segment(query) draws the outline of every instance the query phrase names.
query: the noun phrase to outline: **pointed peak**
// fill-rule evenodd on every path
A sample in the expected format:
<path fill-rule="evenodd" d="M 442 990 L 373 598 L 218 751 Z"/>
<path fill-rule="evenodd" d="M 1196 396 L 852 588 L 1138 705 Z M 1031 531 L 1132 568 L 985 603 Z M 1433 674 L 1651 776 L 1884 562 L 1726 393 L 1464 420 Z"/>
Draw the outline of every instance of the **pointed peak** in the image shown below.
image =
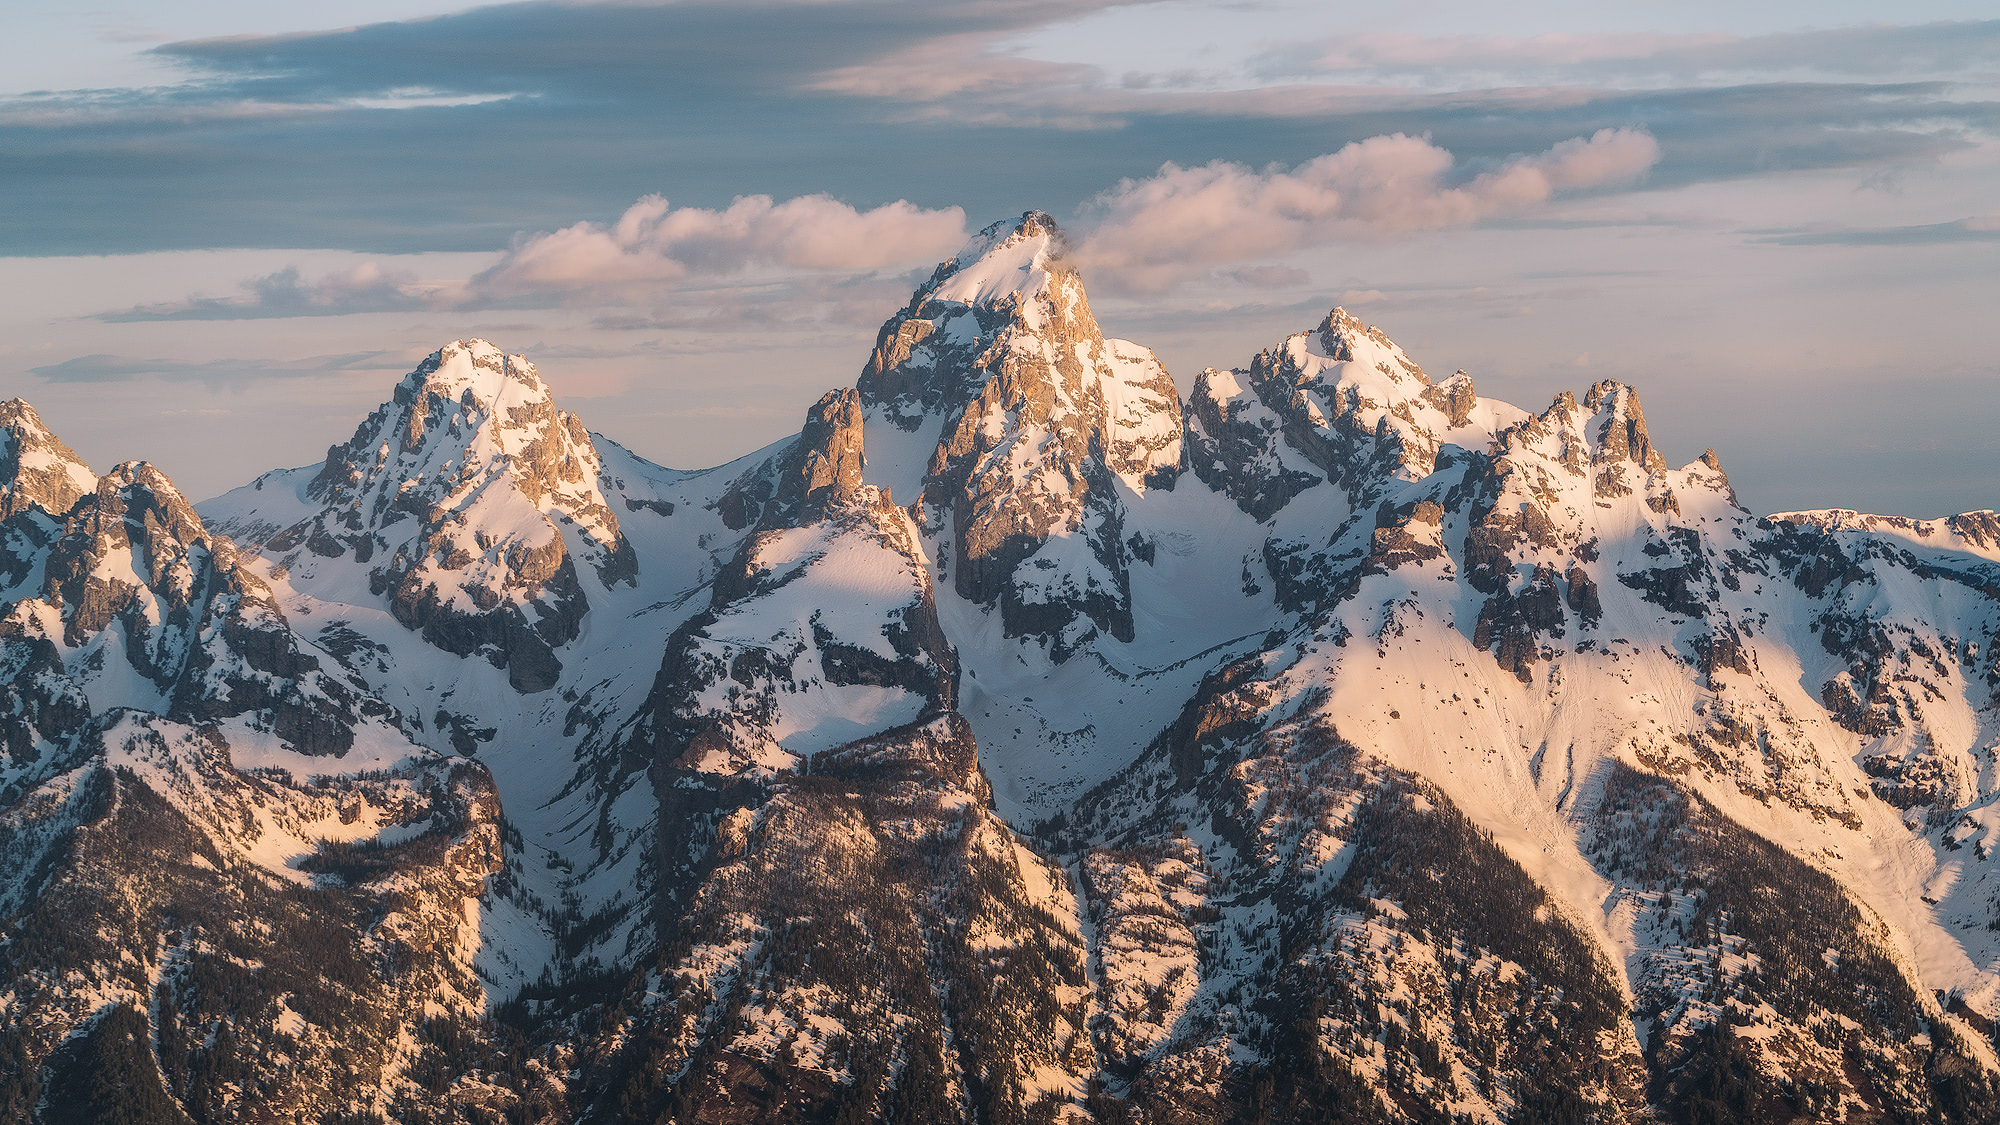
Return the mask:
<path fill-rule="evenodd" d="M 406 406 L 423 393 L 457 401 L 465 405 L 490 408 L 503 400 L 513 405 L 548 401 L 553 397 L 531 362 L 521 355 L 508 353 L 484 339 L 470 338 L 451 341 L 427 357 L 398 385 L 395 401 Z"/>
<path fill-rule="evenodd" d="M 1651 443 L 1638 394 L 1633 386 L 1613 380 L 1604 380 L 1590 386 L 1582 404 L 1600 420 L 1593 437 L 1599 449 L 1601 460 L 1630 460 L 1650 472 L 1666 468 L 1665 458 Z"/>
<path fill-rule="evenodd" d="M 1319 328 L 1322 333 L 1331 332 L 1350 331 L 1363 333 L 1367 332 L 1367 326 L 1341 306 L 1335 306 L 1324 318 Z"/>
<path fill-rule="evenodd" d="M 162 470 L 143 458 L 121 462 L 104 475 L 100 482 L 100 488 L 122 488 L 136 485 L 178 496 L 180 492 Z"/>
<path fill-rule="evenodd" d="M 55 516 L 61 516 L 79 499 L 95 490 L 97 479 L 80 458 L 52 433 L 31 405 L 18 397 L 0 404 L 0 518 L 8 517 L 35 505 Z"/>
<path fill-rule="evenodd" d="M 1422 386 L 1430 386 L 1430 378 L 1380 329 L 1366 324 L 1342 307 L 1336 305 L 1319 324 L 1314 334 L 1325 357 L 1340 363 L 1365 361 L 1368 366 L 1387 365 L 1392 372 L 1411 376 Z"/>
<path fill-rule="evenodd" d="M 24 425 L 47 432 L 46 427 L 33 407 L 26 400 L 16 397 L 0 403 L 0 426 L 10 429 Z"/>
<path fill-rule="evenodd" d="M 1430 381 L 1417 365 L 1408 360 L 1400 348 L 1380 329 L 1366 324 L 1341 306 L 1335 306 L 1323 319 L 1315 332 L 1326 357 L 1342 362 L 1351 362 L 1361 358 L 1364 352 L 1374 352 L 1374 362 L 1392 362 L 1414 377 L 1427 386 Z"/>
<path fill-rule="evenodd" d="M 802 522 L 822 518 L 831 507 L 855 494 L 862 486 L 863 446 L 862 404 L 859 393 L 851 387 L 829 391 L 809 409 L 797 443 L 787 455 L 777 493 L 779 505 L 766 511 L 766 518 L 780 511 Z"/>
<path fill-rule="evenodd" d="M 1423 398 L 1446 415 L 1453 428 L 1468 425 L 1480 400 L 1472 376 L 1462 368 L 1451 376 L 1425 389 Z"/>
<path fill-rule="evenodd" d="M 1639 398 L 1635 387 L 1617 380 L 1605 379 L 1593 384 L 1587 389 L 1583 402 L 1584 408 L 1593 411 L 1608 409 L 1621 412 L 1637 412 L 1639 408 Z"/>
<path fill-rule="evenodd" d="M 54 436 L 32 405 L 19 397 L 0 403 L 0 443 L 6 443 L 6 448 L 23 448 L 53 446 L 75 460 L 75 456 Z"/>
<path fill-rule="evenodd" d="M 926 287 L 918 291 L 916 305 L 929 301 L 952 302 L 969 306 L 998 305 L 1014 299 L 1024 303 L 1047 293 L 1049 276 L 1066 247 L 1068 239 L 1050 216 L 1040 211 L 1028 211 L 1019 218 L 993 223 L 974 236 L 954 257 L 939 265 Z"/>
<path fill-rule="evenodd" d="M 1016 219 L 1005 219 L 989 224 L 967 245 L 967 249 L 983 246 L 989 248 L 1023 240 L 1047 239 L 1059 250 L 1067 246 L 1067 235 L 1051 215 L 1039 209 L 1030 209 Z"/>
<path fill-rule="evenodd" d="M 160 517 L 155 522 L 177 540 L 187 544 L 206 536 L 204 525 L 188 500 L 166 474 L 151 462 L 143 460 L 128 460 L 117 465 L 98 480 L 95 493 L 100 511 L 122 513 L 128 516 L 142 517 L 149 512 Z"/>

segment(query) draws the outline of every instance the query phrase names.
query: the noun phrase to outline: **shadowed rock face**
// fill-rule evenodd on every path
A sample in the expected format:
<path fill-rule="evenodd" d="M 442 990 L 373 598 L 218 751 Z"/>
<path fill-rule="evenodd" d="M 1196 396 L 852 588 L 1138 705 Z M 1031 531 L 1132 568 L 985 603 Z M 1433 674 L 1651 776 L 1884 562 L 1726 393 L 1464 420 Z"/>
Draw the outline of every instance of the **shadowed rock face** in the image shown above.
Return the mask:
<path fill-rule="evenodd" d="M 231 540 L 208 533 L 196 513 L 165 475 L 147 462 L 126 462 L 100 479 L 94 492 L 73 504 L 60 528 L 48 529 L 41 511 L 18 513 L 0 526 L 14 547 L 36 544 L 42 584 L 11 603 L 0 623 L 0 666 L 14 671 L 0 698 L 0 729 L 12 757 L 22 762 L 57 753 L 85 732 L 95 712 L 114 705 L 145 707 L 180 721 L 207 722 L 245 715 L 302 754 L 338 757 L 350 747 L 365 710 L 384 715 L 386 708 L 361 700 L 344 684 L 321 674 L 318 658 L 304 652 L 264 582 L 244 567 Z M 122 662 L 149 687 L 139 696 L 109 686 L 120 678 L 112 662 Z"/>
<path fill-rule="evenodd" d="M 575 638 L 590 604 L 578 567 L 603 586 L 632 581 L 638 561 L 599 485 L 600 461 L 577 416 L 557 409 L 531 364 L 479 340 L 457 341 L 434 353 L 398 385 L 393 397 L 361 424 L 348 444 L 333 447 L 305 493 L 322 510 L 262 543 L 266 552 L 348 556 L 369 567 L 369 584 L 403 623 L 440 649 L 463 655 L 479 654 L 508 671 L 511 685 L 525 693 L 553 687 L 562 665 L 555 651 Z"/>

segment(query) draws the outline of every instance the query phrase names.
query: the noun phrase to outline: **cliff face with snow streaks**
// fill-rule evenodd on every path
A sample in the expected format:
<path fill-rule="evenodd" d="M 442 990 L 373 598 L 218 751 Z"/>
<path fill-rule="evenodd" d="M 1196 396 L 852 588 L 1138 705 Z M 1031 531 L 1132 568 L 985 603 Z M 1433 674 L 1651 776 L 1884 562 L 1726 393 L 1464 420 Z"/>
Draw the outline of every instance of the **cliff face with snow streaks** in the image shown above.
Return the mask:
<path fill-rule="evenodd" d="M 1034 211 L 983 230 L 887 320 L 856 381 L 811 405 L 796 437 L 709 471 L 654 466 L 562 411 L 530 362 L 475 339 L 441 347 L 325 458 L 193 506 L 143 461 L 95 475 L 20 402 L 0 406 L 0 1116 L 19 1120 L 525 1122 L 1990 1122 L 2000 1115 L 2000 519 L 1986 511 L 1922 521 L 1836 510 L 1758 516 L 1742 507 L 1713 451 L 1679 466 L 1653 442 L 1635 389 L 1602 381 L 1528 410 L 1482 397 L 1467 372 L 1440 378 L 1344 309 L 1180 390 L 1150 350 L 1102 334 L 1055 222 Z"/>

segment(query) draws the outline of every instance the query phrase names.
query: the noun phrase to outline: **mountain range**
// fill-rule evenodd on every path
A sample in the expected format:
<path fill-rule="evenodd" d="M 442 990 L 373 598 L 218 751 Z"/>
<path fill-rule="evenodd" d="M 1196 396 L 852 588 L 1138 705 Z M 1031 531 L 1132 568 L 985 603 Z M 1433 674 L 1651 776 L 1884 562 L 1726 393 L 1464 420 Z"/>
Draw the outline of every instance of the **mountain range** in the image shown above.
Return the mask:
<path fill-rule="evenodd" d="M 2000 1122 L 2000 514 L 1916 520 L 1836 510 L 1753 515 L 1711 451 L 1677 468 L 1652 441 L 1634 388 L 1600 381 L 1530 410 L 1482 397 L 1464 371 L 1440 379 L 1344 309 L 1182 390 L 1148 348 L 1102 335 L 1057 225 L 1034 212 L 984 229 L 886 321 L 855 382 L 815 401 L 794 437 L 706 471 L 656 466 L 560 409 L 532 363 L 479 339 L 446 343 L 317 464 L 275 471 L 197 505 L 145 461 L 94 473 L 18 399 L 0 414 L 0 1120 L 63 1122 L 1578 1122 Z"/>

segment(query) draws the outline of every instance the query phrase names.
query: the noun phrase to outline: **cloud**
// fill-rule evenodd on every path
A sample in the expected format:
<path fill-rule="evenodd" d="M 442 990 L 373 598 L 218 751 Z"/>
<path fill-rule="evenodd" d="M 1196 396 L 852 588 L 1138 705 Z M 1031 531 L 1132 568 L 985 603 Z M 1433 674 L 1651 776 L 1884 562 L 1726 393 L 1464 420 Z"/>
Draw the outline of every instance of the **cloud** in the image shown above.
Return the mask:
<path fill-rule="evenodd" d="M 382 253 L 494 250 L 517 232 L 580 216 L 612 217 L 645 192 L 664 189 L 678 205 L 723 210 L 747 190 L 784 198 L 823 191 L 865 210 L 900 198 L 927 209 L 958 205 L 979 217 L 1067 207 L 1122 177 L 1147 177 L 1165 161 L 1298 164 L 1348 141 L 1397 132 L 1427 136 L 1464 164 L 1535 150 L 1604 128 L 1644 128 L 1667 152 L 1656 186 L 1831 167 L 1920 165 L 2000 129 L 2000 102 L 1935 80 L 1990 49 L 2000 22 L 1724 42 L 1714 37 L 1354 40 L 1376 53 L 1377 72 L 1329 70 L 1328 43 L 1207 83 L 1172 74 L 1114 75 L 1020 56 L 1023 38 L 1107 3 L 975 0 L 938 7 L 918 0 L 656 4 L 531 2 L 480 7 L 440 17 L 285 36 L 243 36 L 163 45 L 154 57 L 186 68 L 181 84 L 0 99 L 0 255 L 54 255 L 216 247 L 309 247 Z M 1684 73 L 1659 62 L 1644 74 L 1619 61 L 1640 56 L 1700 63 L 1706 50 L 1737 53 L 1728 68 Z"/>
<path fill-rule="evenodd" d="M 243 294 L 224 297 L 193 296 L 181 301 L 138 306 L 125 310 L 99 314 L 97 319 L 114 323 L 179 320 L 229 320 L 340 315 L 450 307 L 463 287 L 462 283 L 423 281 L 405 272 L 388 270 L 377 263 L 367 262 L 308 282 L 295 266 L 243 282 Z"/>
<path fill-rule="evenodd" d="M 389 312 L 543 308 L 582 301 L 623 305 L 656 300 L 685 280 L 771 268 L 793 276 L 811 272 L 861 274 L 889 267 L 929 265 L 960 247 L 966 238 L 964 211 L 957 207 L 928 210 L 901 200 L 863 211 L 824 195 L 803 196 L 779 203 L 764 195 L 739 197 L 724 210 L 672 206 L 664 197 L 649 194 L 631 206 L 613 223 L 580 222 L 555 231 L 519 236 L 494 265 L 467 279 L 428 280 L 371 261 L 308 281 L 295 266 L 243 282 L 240 293 L 223 297 L 199 296 L 98 314 L 106 322 L 238 320 Z"/>
<path fill-rule="evenodd" d="M 294 267 L 243 282 L 240 294 L 144 305 L 98 315 L 108 322 L 257 319 L 389 312 L 543 308 L 565 305 L 657 306 L 650 315 L 601 318 L 604 325 L 688 328 L 798 321 L 797 285 L 812 274 L 865 278 L 882 270 L 935 264 L 965 243 L 965 212 L 957 206 L 928 210 L 902 199 L 864 211 L 820 193 L 777 202 L 767 195 L 740 196 L 725 208 L 677 207 L 658 194 L 643 196 L 612 223 L 585 222 L 517 238 L 493 265 L 466 279 L 427 280 L 371 262 L 309 281 Z M 1371 137 L 1287 171 L 1272 168 L 1260 173 L 1220 160 L 1194 169 L 1168 165 L 1148 179 L 1123 181 L 1084 207 L 1074 261 L 1117 287 L 1151 291 L 1223 265 L 1256 262 L 1214 276 L 1250 288 L 1292 288 L 1310 281 L 1302 269 L 1259 261 L 1332 240 L 1465 225 L 1496 215 L 1519 213 L 1561 192 L 1625 186 L 1639 180 L 1659 159 L 1659 145 L 1643 131 L 1605 128 L 1453 183 L 1454 156 L 1427 140 L 1400 134 Z M 665 303 L 693 280 L 747 273 L 767 292 L 709 292 Z M 822 286 L 817 298 L 835 308 L 832 320 L 852 319 L 854 299 Z M 862 320 L 880 312 L 870 290 Z"/>
<path fill-rule="evenodd" d="M 2000 213 L 1940 223 L 1885 228 L 1810 230 L 1767 234 L 1756 241 L 1788 246 L 1862 246 L 1871 247 L 1982 243 L 2000 241 Z"/>
<path fill-rule="evenodd" d="M 956 206 L 930 211 L 901 200 L 863 212 L 825 195 L 802 196 L 777 204 L 767 195 L 742 196 L 722 210 L 671 206 L 663 196 L 649 194 L 609 225 L 587 222 L 520 240 L 497 265 L 471 279 L 474 293 L 613 289 L 638 283 L 672 282 L 696 274 L 725 274 L 760 266 L 856 272 L 933 260 L 949 254 L 965 241 L 965 213 Z"/>
<path fill-rule="evenodd" d="M 1170 164 L 1144 180 L 1125 180 L 1086 207 L 1088 230 L 1075 254 L 1080 266 L 1114 274 L 1130 288 L 1159 289 L 1215 265 L 1270 257 L 1345 237 L 1372 236 L 1468 225 L 1493 216 L 1518 213 L 1563 192 L 1626 186 L 1642 178 L 1660 159 L 1660 146 L 1649 134 L 1631 129 L 1602 129 L 1591 136 L 1562 141 L 1541 154 L 1517 157 L 1460 183 L 1452 184 L 1453 154 L 1423 138 L 1396 133 L 1355 142 L 1292 169 L 1255 170 L 1222 160 L 1190 169 Z"/>
<path fill-rule="evenodd" d="M 1268 289 L 1295 288 L 1309 283 L 1311 279 L 1308 271 L 1292 267 L 1271 265 L 1245 267 L 1221 272 L 1219 276 L 1223 279 L 1249 288 Z"/>
<path fill-rule="evenodd" d="M 1995 50 L 2000 48 L 2000 20 L 1823 29 L 1748 36 L 1708 32 L 1551 33 L 1525 37 L 1349 32 L 1334 37 L 1264 52 L 1250 60 L 1247 70 L 1268 82 L 1298 80 L 1419 90 L 1464 90 L 1544 86 L 1640 88 L 1729 85 L 1779 79 L 1816 82 L 1849 79 L 1990 77 Z"/>
<path fill-rule="evenodd" d="M 83 355 L 58 363 L 31 368 L 29 373 L 49 383 L 86 384 L 131 382 L 145 377 L 177 382 L 200 382 L 215 385 L 247 382 L 272 377 L 304 377 L 350 371 L 374 372 L 401 368 L 405 357 L 393 352 L 372 351 L 289 360 L 221 359 L 199 362 L 131 358 L 106 354 Z"/>

